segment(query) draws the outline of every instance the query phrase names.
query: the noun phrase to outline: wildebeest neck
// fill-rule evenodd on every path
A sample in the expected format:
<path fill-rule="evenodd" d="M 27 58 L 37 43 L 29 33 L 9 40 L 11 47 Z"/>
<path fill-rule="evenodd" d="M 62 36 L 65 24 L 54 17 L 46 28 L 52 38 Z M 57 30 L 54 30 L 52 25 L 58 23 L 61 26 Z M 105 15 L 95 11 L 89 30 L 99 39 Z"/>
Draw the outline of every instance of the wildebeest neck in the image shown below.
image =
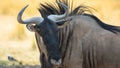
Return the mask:
<path fill-rule="evenodd" d="M 72 23 L 68 21 L 69 25 L 68 23 L 64 28 L 60 28 L 58 32 L 59 34 L 58 33 L 59 37 L 59 44 L 60 50 L 62 57 L 63 61 L 64 59 L 64 58 L 67 48 L 69 44 L 68 45 L 69 39 L 70 41 L 73 33 L 74 27 L 73 23 Z"/>

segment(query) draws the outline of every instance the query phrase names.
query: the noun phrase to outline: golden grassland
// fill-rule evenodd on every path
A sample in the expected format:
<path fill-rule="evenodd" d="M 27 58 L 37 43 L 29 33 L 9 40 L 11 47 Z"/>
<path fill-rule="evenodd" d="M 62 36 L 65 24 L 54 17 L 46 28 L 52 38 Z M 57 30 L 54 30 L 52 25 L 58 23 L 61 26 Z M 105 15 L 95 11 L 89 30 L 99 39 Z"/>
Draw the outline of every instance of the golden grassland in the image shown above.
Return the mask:
<path fill-rule="evenodd" d="M 24 16 L 22 17 L 27 18 L 33 16 L 38 16 L 40 15 L 38 11 L 37 10 L 38 7 L 40 2 L 44 3 L 46 1 L 46 2 L 51 0 L 5 0 L 0 0 L 0 32 L 1 32 L 0 37 L 0 65 L 10 65 L 13 63 L 9 61 L 8 62 L 7 56 L 10 55 L 14 57 L 20 61 L 22 61 L 24 65 L 28 64 L 29 65 L 38 65 L 39 63 L 39 53 L 36 44 L 35 45 L 34 33 L 28 31 L 23 24 L 19 24 L 16 19 L 16 17 L 20 9 L 24 6 L 28 4 L 29 4 L 29 6 L 25 12 Z M 93 11 L 93 14 L 100 18 L 103 22 L 110 24 L 116 25 L 120 25 L 120 0 L 73 0 L 75 6 L 76 4 L 81 4 L 89 6 L 95 9 L 95 11 Z"/>

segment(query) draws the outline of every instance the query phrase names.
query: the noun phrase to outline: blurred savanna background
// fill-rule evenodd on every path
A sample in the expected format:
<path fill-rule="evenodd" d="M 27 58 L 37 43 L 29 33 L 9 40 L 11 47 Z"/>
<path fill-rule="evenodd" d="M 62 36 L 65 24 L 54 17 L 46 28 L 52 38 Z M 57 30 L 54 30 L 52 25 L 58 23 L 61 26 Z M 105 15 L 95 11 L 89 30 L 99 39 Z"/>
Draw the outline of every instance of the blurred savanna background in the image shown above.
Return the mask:
<path fill-rule="evenodd" d="M 40 65 L 39 60 L 39 53 L 35 40 L 34 33 L 27 30 L 25 26 L 26 25 L 20 24 L 18 23 L 16 17 L 17 19 L 17 15 L 21 8 L 22 8 L 26 5 L 29 4 L 29 6 L 25 12 L 23 16 L 24 19 L 27 18 L 34 16 L 40 16 L 40 14 L 37 9 L 39 7 L 39 3 L 50 2 L 56 3 L 55 2 L 54 0 L 0 0 L 0 65 L 12 65 L 19 65 L 18 63 L 9 61 L 8 58 L 8 56 L 12 56 L 13 57 L 19 61 L 22 62 L 23 65 Z M 89 6 L 95 9 L 93 12 L 94 16 L 95 15 L 99 18 L 104 22 L 110 24 L 118 26 L 120 26 L 120 0 L 73 0 L 75 6 L 80 4 L 84 5 Z"/>

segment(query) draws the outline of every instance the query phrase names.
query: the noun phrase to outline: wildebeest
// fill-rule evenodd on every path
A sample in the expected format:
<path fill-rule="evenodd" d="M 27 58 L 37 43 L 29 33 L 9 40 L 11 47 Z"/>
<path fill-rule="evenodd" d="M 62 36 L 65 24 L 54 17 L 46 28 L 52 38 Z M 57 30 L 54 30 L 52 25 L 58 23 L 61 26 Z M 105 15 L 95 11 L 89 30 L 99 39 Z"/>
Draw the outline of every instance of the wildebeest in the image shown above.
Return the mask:
<path fill-rule="evenodd" d="M 40 59 L 42 67 L 43 68 L 120 68 L 120 39 L 119 35 L 120 29 L 118 26 L 109 25 L 104 23 L 94 15 L 85 13 L 85 12 L 87 9 L 87 7 L 83 6 L 79 6 L 70 12 L 69 11 L 68 2 L 57 0 L 57 6 L 47 3 L 48 4 L 41 4 L 41 8 L 39 8 L 40 14 L 41 12 L 42 17 L 34 17 L 27 20 L 22 20 L 22 15 L 27 6 L 24 7 L 19 13 L 17 18 L 18 22 L 22 23 L 27 25 L 28 30 L 36 32 L 35 33 L 36 39 L 40 53 Z"/>

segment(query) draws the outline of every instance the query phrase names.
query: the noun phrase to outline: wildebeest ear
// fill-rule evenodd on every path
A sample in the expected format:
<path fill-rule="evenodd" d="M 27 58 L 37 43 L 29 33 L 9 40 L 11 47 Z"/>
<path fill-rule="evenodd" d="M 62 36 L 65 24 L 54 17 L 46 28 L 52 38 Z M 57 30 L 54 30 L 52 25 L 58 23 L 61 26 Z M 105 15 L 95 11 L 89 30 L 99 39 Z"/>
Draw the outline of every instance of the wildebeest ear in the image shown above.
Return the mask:
<path fill-rule="evenodd" d="M 61 26 L 68 22 L 72 20 L 73 19 L 69 18 L 67 19 L 65 19 L 57 22 L 55 23 L 59 26 Z"/>
<path fill-rule="evenodd" d="M 59 22 L 55 23 L 58 25 L 58 28 L 63 28 L 64 27 L 68 24 L 70 23 L 66 21 L 61 21 L 63 22 Z"/>
<path fill-rule="evenodd" d="M 67 21 L 59 21 L 61 22 L 57 22 L 55 23 L 59 26 L 65 25 L 63 24 Z"/>
<path fill-rule="evenodd" d="M 31 24 L 27 24 L 26 26 L 29 31 L 35 32 L 36 31 L 35 26 L 36 25 Z"/>

